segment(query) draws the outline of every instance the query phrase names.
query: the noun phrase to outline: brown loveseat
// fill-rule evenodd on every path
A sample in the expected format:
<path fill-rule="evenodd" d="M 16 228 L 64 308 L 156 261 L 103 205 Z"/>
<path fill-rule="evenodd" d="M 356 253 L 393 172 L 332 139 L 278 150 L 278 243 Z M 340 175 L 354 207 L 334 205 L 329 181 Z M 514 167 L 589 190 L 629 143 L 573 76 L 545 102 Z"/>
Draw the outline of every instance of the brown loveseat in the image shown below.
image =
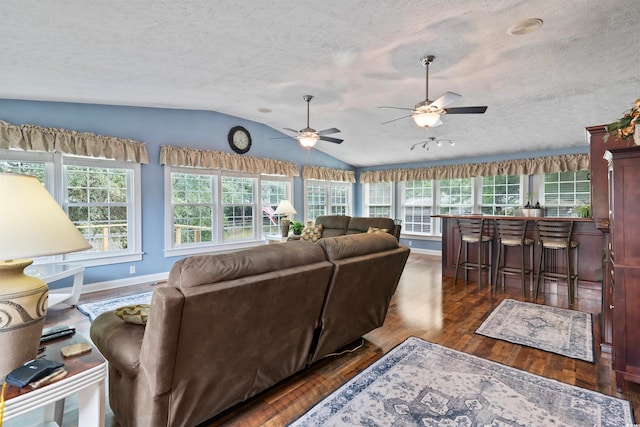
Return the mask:
<path fill-rule="evenodd" d="M 367 233 L 369 228 L 384 229 L 390 234 L 395 236 L 398 241 L 400 237 L 400 225 L 395 224 L 393 219 L 381 217 L 354 217 L 342 215 L 325 215 L 323 216 L 318 216 L 315 221 L 315 225 L 322 225 L 321 238 L 333 237 L 351 234 Z M 293 236 L 291 240 L 297 239 L 297 237 Z"/>
<path fill-rule="evenodd" d="M 350 235 L 324 239 L 318 245 L 301 242 L 262 246 L 232 253 L 189 257 L 177 262 L 172 268 L 167 285 L 154 290 L 146 327 L 125 322 L 110 312 L 99 315 L 91 325 L 91 339 L 109 362 L 109 398 L 116 420 L 123 426 L 191 426 L 199 424 L 290 376 L 317 360 L 381 325 L 409 254 L 409 249 L 399 245 L 395 238 L 385 233 Z"/>

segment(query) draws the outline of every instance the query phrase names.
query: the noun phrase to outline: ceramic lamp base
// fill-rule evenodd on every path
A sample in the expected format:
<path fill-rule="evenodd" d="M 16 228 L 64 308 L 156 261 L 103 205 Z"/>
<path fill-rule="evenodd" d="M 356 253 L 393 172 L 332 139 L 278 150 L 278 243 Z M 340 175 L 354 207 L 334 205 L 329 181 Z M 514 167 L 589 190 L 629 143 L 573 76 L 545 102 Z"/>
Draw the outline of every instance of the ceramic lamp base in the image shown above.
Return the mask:
<path fill-rule="evenodd" d="M 289 233 L 290 221 L 289 219 L 281 219 L 281 227 L 282 237 L 287 237 Z"/>
<path fill-rule="evenodd" d="M 4 378 L 11 371 L 36 357 L 47 309 L 48 288 L 45 282 L 40 279 L 23 274 L 23 270 L 33 262 L 30 260 L 0 261 L 0 347 L 3 353 L 0 359 L 0 378 Z"/>

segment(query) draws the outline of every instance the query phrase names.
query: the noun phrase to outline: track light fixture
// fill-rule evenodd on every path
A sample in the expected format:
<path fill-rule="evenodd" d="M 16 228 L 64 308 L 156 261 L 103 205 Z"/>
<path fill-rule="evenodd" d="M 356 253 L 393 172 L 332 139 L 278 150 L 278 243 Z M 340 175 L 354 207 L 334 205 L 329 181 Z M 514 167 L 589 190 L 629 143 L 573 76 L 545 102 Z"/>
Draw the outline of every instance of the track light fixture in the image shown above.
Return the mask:
<path fill-rule="evenodd" d="M 447 143 L 451 146 L 455 146 L 455 142 L 452 140 L 443 140 L 437 139 L 434 137 L 428 137 L 427 141 L 416 143 L 412 145 L 411 144 L 410 150 L 413 151 L 416 147 L 421 145 L 423 149 L 429 150 L 429 144 L 431 143 L 435 143 L 438 147 L 442 146 L 442 143 Z"/>

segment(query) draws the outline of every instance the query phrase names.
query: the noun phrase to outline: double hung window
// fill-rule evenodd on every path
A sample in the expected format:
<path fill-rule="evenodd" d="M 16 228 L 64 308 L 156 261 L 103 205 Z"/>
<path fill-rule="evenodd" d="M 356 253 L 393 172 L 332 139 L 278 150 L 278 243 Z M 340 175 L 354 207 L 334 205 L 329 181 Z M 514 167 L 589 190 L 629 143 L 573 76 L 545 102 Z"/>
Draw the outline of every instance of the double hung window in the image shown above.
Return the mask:
<path fill-rule="evenodd" d="M 254 244 L 266 234 L 273 234 L 279 232 L 279 223 L 274 211 L 280 201 L 284 199 L 290 199 L 292 178 L 276 176 L 234 172 L 217 169 L 206 169 L 185 167 L 165 166 L 165 178 L 168 204 L 166 212 L 165 252 L 169 255 L 177 255 L 215 251 L 216 247 L 227 249 L 231 247 L 246 244 Z"/>
<path fill-rule="evenodd" d="M 47 257 L 43 257 L 37 261 L 82 260 L 86 266 L 141 260 L 140 165 L 136 163 L 76 156 L 58 153 L 26 152 L 15 150 L 0 150 L 0 172 L 8 172 L 32 175 L 38 178 L 65 211 L 72 222 L 92 246 L 90 250 L 78 253 Z"/>

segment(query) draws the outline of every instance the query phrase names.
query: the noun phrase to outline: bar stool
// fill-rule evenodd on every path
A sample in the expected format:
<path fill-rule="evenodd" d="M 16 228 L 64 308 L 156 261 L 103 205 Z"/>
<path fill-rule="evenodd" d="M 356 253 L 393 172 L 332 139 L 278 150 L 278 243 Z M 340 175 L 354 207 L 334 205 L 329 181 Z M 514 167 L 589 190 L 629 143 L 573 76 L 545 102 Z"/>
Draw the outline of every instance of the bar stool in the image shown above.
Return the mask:
<path fill-rule="evenodd" d="M 578 267 L 578 249 L 579 243 L 571 240 L 574 221 L 554 221 L 536 220 L 536 226 L 538 233 L 538 243 L 541 247 L 540 255 L 537 273 L 536 290 L 536 296 L 537 298 L 541 279 L 544 287 L 544 280 L 548 278 L 566 280 L 568 289 L 569 306 L 574 304 L 574 291 L 577 297 Z M 566 272 L 552 272 L 546 271 L 545 259 L 547 250 L 565 250 Z M 574 263 L 571 262 L 571 249 L 574 249 Z"/>
<path fill-rule="evenodd" d="M 505 275 L 520 275 L 522 280 L 522 286 L 523 296 L 526 296 L 526 276 L 530 274 L 530 289 L 533 290 L 534 272 L 533 246 L 534 240 L 526 237 L 527 220 L 519 220 L 495 219 L 495 226 L 499 250 L 496 265 L 494 284 L 494 290 L 497 290 L 500 276 L 502 279 L 502 286 L 503 292 L 505 287 Z M 520 267 L 505 267 L 506 249 L 510 247 L 520 249 Z M 528 248 L 529 256 L 529 269 L 525 265 L 525 249 Z"/>
<path fill-rule="evenodd" d="M 491 283 L 492 236 L 485 234 L 485 222 L 484 218 L 456 218 L 460 237 L 460 242 L 458 248 L 454 286 L 457 282 L 459 268 L 465 269 L 465 282 L 468 282 L 468 271 L 471 269 L 477 269 L 478 273 L 478 285 L 481 289 L 482 281 L 482 269 L 488 270 L 488 276 L 489 286 Z M 469 244 L 477 244 L 477 262 L 470 262 L 468 256 Z M 482 253 L 485 245 L 488 246 L 489 258 L 483 261 Z M 460 261 L 462 249 L 463 245 L 465 248 L 464 262 Z"/>

